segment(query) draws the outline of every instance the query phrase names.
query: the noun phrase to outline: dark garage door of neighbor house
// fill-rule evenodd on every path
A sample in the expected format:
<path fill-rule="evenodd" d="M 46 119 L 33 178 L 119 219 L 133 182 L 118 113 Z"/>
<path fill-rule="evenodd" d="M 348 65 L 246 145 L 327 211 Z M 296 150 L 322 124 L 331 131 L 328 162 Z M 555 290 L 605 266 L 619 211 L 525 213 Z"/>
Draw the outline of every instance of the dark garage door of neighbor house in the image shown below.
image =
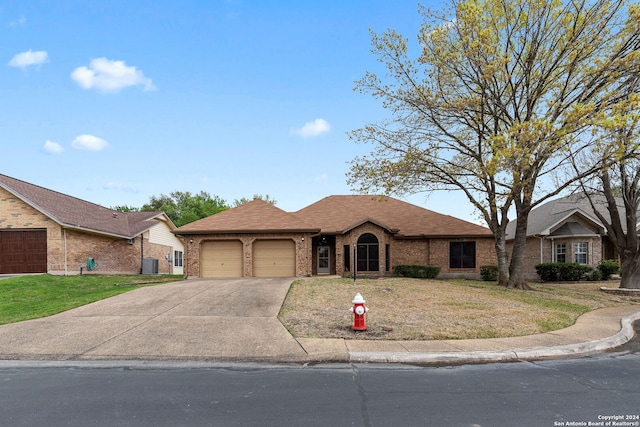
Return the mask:
<path fill-rule="evenodd" d="M 0 274 L 41 273 L 47 273 L 47 234 L 46 230 L 2 230 L 0 233 Z"/>

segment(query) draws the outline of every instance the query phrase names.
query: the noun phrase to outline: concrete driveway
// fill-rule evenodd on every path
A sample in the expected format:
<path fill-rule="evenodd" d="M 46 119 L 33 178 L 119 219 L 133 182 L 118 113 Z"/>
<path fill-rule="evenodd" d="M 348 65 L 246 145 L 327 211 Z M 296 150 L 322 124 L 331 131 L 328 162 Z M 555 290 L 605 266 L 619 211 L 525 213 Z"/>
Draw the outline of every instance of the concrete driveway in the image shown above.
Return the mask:
<path fill-rule="evenodd" d="M 0 359 L 93 360 L 109 359 L 132 360 L 208 360 L 297 361 L 306 359 L 306 352 L 281 324 L 276 317 L 292 282 L 291 278 L 258 279 L 253 278 L 237 279 L 198 279 L 142 288 L 50 317 L 0 326 Z"/>

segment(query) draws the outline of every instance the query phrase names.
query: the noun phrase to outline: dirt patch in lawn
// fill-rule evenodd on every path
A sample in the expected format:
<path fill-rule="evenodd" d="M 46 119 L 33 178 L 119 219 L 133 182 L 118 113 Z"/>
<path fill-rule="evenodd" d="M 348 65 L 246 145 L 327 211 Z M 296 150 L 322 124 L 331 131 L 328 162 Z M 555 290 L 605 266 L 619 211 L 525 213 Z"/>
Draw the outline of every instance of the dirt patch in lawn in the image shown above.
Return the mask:
<path fill-rule="evenodd" d="M 355 285 L 352 279 L 307 278 L 293 282 L 278 318 L 294 337 L 405 340 L 427 340 L 493 338 L 538 334 L 570 326 L 580 314 L 599 308 L 619 305 L 640 304 L 639 298 L 604 293 L 598 289 L 604 284 L 599 282 L 560 284 L 534 284 L 534 291 L 507 290 L 493 283 L 461 280 L 424 280 L 400 278 L 358 279 Z M 370 311 L 366 315 L 367 331 L 358 332 L 352 331 L 353 315 L 348 311 L 357 292 L 362 294 Z M 618 286 L 607 281 L 607 286 Z"/>

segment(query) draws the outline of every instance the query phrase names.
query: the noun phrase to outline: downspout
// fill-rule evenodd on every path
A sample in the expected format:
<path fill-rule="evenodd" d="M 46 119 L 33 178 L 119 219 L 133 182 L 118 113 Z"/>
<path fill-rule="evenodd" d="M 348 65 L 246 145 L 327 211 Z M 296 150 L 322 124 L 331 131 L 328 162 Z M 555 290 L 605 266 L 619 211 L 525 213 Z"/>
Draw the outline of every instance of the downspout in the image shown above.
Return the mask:
<path fill-rule="evenodd" d="M 141 241 L 141 261 L 140 274 L 144 273 L 143 272 L 143 268 L 144 252 L 144 238 L 143 234 L 140 235 Z"/>
<path fill-rule="evenodd" d="M 64 275 L 67 276 L 68 274 L 68 269 L 67 250 L 67 239 L 66 230 L 67 229 L 63 228 L 63 241 L 64 261 Z"/>

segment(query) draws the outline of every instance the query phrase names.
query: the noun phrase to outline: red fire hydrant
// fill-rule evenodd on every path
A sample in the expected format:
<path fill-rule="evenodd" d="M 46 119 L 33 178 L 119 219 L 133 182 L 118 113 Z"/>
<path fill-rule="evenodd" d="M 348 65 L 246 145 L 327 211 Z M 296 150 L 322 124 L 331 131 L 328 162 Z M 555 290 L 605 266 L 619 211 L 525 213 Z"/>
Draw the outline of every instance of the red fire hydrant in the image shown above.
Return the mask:
<path fill-rule="evenodd" d="M 352 329 L 358 331 L 363 331 L 368 329 L 365 323 L 365 314 L 369 309 L 364 305 L 365 301 L 359 292 L 357 293 L 352 302 L 354 305 L 350 308 L 350 312 L 354 313 L 354 321 Z"/>

